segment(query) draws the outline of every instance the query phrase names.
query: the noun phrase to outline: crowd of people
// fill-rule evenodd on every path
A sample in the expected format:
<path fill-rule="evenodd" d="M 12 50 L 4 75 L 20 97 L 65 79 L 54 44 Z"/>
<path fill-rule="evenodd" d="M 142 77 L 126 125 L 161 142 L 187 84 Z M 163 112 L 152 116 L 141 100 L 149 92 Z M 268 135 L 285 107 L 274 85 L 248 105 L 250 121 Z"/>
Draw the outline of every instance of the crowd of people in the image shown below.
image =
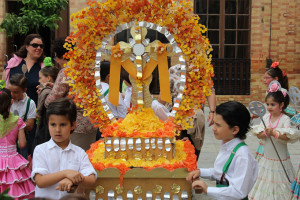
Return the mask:
<path fill-rule="evenodd" d="M 101 138 L 101 132 L 92 125 L 88 117 L 83 117 L 83 109 L 76 106 L 69 94 L 70 87 L 68 83 L 68 78 L 64 72 L 68 62 L 63 56 L 67 51 L 63 46 L 65 42 L 65 38 L 60 38 L 54 41 L 52 48 L 55 56 L 55 65 L 49 57 L 45 58 L 43 51 L 44 47 L 42 38 L 36 34 L 30 34 L 26 38 L 23 46 L 13 56 L 4 67 L 2 79 L 6 82 L 6 87 L 0 86 L 0 193 L 9 188 L 8 194 L 15 199 L 28 199 L 36 197 L 54 199 L 65 199 L 69 192 L 76 190 L 77 194 L 83 194 L 84 187 L 90 187 L 95 183 L 97 175 L 90 162 L 86 153 L 92 143 Z M 216 96 L 213 87 L 211 95 L 207 97 L 208 105 L 210 110 L 206 120 L 202 109 L 195 110 L 193 118 L 193 128 L 182 131 L 180 139 L 189 140 L 195 147 L 195 152 L 198 158 L 204 141 L 205 123 L 212 127 L 215 138 L 222 141 L 222 146 L 216 160 L 213 168 L 203 168 L 190 172 L 186 178 L 195 190 L 200 188 L 204 193 L 217 199 L 300 199 L 300 171 L 296 174 L 291 163 L 286 143 L 299 141 L 300 131 L 294 127 L 285 111 L 289 103 L 287 75 L 279 67 L 279 63 L 275 62 L 264 74 L 263 79 L 266 86 L 266 95 L 265 102 L 267 113 L 259 125 L 250 127 L 251 116 L 248 110 L 243 104 L 234 101 L 223 103 L 216 107 Z M 109 88 L 110 62 L 104 60 L 100 65 L 101 83 L 105 98 L 112 112 L 116 118 L 125 118 L 128 109 L 132 107 L 130 102 L 132 90 L 128 74 L 124 78 L 125 94 L 119 93 L 119 105 L 115 106 L 109 102 Z M 152 108 L 157 117 L 164 121 L 169 119 L 170 107 L 158 96 L 152 100 Z M 248 132 L 260 139 L 255 158 L 244 141 Z M 178 76 L 178 68 L 174 66 L 169 69 L 171 80 L 171 90 L 176 97 Z M 210 178 L 216 180 L 216 187 L 210 187 L 198 177 Z M 79 199 L 84 197 L 69 195 L 69 199 Z"/>

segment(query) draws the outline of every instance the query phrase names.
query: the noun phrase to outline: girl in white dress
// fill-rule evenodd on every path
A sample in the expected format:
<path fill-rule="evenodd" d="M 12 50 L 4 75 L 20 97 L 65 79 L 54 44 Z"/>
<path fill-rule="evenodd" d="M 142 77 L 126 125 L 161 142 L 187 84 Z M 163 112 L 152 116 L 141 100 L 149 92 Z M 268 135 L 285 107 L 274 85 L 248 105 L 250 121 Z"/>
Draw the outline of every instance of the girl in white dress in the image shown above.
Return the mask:
<path fill-rule="evenodd" d="M 270 87 L 267 95 L 265 99 L 267 107 L 269 113 L 264 116 L 263 119 L 267 127 L 266 129 L 261 122 L 261 124 L 254 127 L 250 132 L 254 135 L 263 140 L 265 145 L 265 149 L 263 157 L 259 161 L 259 169 L 257 181 L 249 194 L 249 199 L 262 200 L 278 200 L 289 199 L 291 185 L 290 181 L 292 181 L 295 174 L 287 149 L 287 142 L 296 142 L 300 136 L 299 131 L 291 127 L 291 121 L 289 117 L 282 112 L 287 107 L 289 100 L 288 96 L 285 92 L 281 91 L 280 87 L 278 83 L 273 83 Z M 270 139 L 271 137 L 281 159 L 279 159 Z M 284 172 L 283 165 L 285 169 Z"/>

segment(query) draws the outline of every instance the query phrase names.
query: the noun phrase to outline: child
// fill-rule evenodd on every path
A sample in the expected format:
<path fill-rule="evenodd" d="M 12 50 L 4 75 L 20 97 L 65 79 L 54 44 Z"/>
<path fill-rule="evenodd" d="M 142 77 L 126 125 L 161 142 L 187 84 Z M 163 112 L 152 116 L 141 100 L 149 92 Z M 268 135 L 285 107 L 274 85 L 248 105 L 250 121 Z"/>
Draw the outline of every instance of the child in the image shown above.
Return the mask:
<path fill-rule="evenodd" d="M 95 182 L 97 175 L 90 162 L 87 155 L 84 150 L 70 142 L 70 135 L 73 131 L 75 127 L 76 117 L 76 108 L 75 103 L 68 99 L 61 98 L 55 100 L 49 104 L 46 114 L 51 138 L 48 142 L 38 145 L 35 149 L 33 156 L 33 170 L 31 176 L 32 180 L 35 181 L 37 186 L 35 192 L 35 197 L 45 197 L 54 199 L 58 199 L 66 195 L 73 185 L 86 186 L 92 186 Z"/>
<path fill-rule="evenodd" d="M 216 139 L 221 140 L 223 144 L 214 164 L 214 168 L 205 169 L 203 168 L 190 172 L 186 179 L 191 183 L 193 188 L 201 187 L 204 193 L 217 199 L 225 199 L 229 200 L 238 199 L 247 199 L 247 196 L 256 181 L 258 168 L 257 163 L 248 147 L 243 141 L 246 137 L 246 134 L 249 128 L 250 119 L 250 115 L 246 107 L 241 103 L 233 101 L 228 101 L 230 102 L 223 103 L 216 107 L 216 112 L 214 118 L 213 131 Z M 217 181 L 217 187 L 208 187 L 204 181 L 196 180 L 199 176 L 213 179 Z"/>
<path fill-rule="evenodd" d="M 11 111 L 14 115 L 18 115 L 21 119 L 22 118 L 26 125 L 25 129 L 27 144 L 26 148 L 22 149 L 21 153 L 23 157 L 27 159 L 30 154 L 32 147 L 35 133 L 31 131 L 34 127 L 34 124 L 36 116 L 36 106 L 33 100 L 32 100 L 28 97 L 26 93 L 27 89 L 27 78 L 22 74 L 13 74 L 9 80 L 9 83 L 8 88 L 11 92 L 13 103 L 10 109 L 10 113 Z"/>
<path fill-rule="evenodd" d="M 21 118 L 9 112 L 12 103 L 12 99 L 11 94 L 9 90 L 5 88 L 0 89 L 0 150 L 0 193 L 4 192 L 6 189 L 10 189 L 8 194 L 15 199 L 33 198 L 34 194 L 35 187 L 30 179 L 30 175 L 31 171 L 28 167 L 28 161 L 23 158 L 22 156 L 17 153 L 16 144 L 18 138 L 19 147 L 23 149 L 26 145 L 26 140 L 24 130 L 25 124 Z"/>
<path fill-rule="evenodd" d="M 296 176 L 292 184 L 291 189 L 290 200 L 299 200 L 300 198 L 300 166 L 299 164 L 299 168 Z"/>
<path fill-rule="evenodd" d="M 58 69 L 57 68 L 52 66 L 48 66 L 46 62 L 44 60 L 45 66 L 44 68 L 40 70 L 39 75 L 39 79 L 40 85 L 39 87 L 37 111 L 37 117 L 39 120 L 35 138 L 35 146 L 45 142 L 49 140 L 51 138 L 49 132 L 47 124 L 46 115 L 46 108 L 44 104 L 46 98 L 51 91 L 51 89 L 49 86 L 45 86 L 46 83 L 54 83 L 56 79 L 58 73 Z"/>
<path fill-rule="evenodd" d="M 251 131 L 252 134 L 257 136 L 259 139 L 263 139 L 265 152 L 263 156 L 259 161 L 259 168 L 258 179 L 249 195 L 249 199 L 288 199 L 290 192 L 290 188 L 291 186 L 289 180 L 292 180 L 294 176 L 294 171 L 287 149 L 287 142 L 292 142 L 296 140 L 300 137 L 300 134 L 296 130 L 291 128 L 291 121 L 289 117 L 282 112 L 287 106 L 289 102 L 288 95 L 284 92 L 280 90 L 279 84 L 275 82 L 270 87 L 267 95 L 265 99 L 267 107 L 269 113 L 264 116 L 263 119 L 267 127 L 265 130 L 263 123 L 254 127 Z M 270 139 L 272 136 L 272 140 L 280 157 L 280 161 Z M 285 169 L 282 168 L 281 161 Z M 285 171 L 288 173 L 286 177 Z"/>
<path fill-rule="evenodd" d="M 288 82 L 288 78 L 286 72 L 285 72 L 279 68 L 279 62 L 273 62 L 271 66 L 266 71 L 263 77 L 263 80 L 266 87 L 268 88 L 270 83 L 275 80 L 279 82 L 280 83 L 282 88 L 280 89 L 286 93 L 289 87 Z M 264 152 L 264 144 L 262 140 L 260 140 L 259 143 L 259 145 L 256 151 L 256 157 L 255 157 L 257 161 L 263 156 Z M 259 116 L 252 116 L 252 118 L 256 118 Z M 267 95 L 267 90 L 266 93 Z"/>

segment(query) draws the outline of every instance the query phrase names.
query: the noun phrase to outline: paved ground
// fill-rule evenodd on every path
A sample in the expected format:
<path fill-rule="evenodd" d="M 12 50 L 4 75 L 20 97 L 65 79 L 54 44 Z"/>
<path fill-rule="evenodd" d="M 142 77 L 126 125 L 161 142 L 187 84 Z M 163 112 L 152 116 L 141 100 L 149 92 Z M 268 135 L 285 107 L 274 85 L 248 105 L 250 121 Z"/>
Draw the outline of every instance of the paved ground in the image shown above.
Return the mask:
<path fill-rule="evenodd" d="M 198 162 L 198 167 L 205 168 L 213 167 L 214 162 L 219 150 L 221 146 L 221 142 L 220 141 L 215 139 L 212 131 L 211 128 L 206 126 L 206 130 L 204 144 L 202 148 Z M 289 153 L 290 153 L 292 162 L 295 170 L 297 171 L 298 167 L 300 163 L 300 146 L 299 142 L 292 144 L 288 144 Z M 250 148 L 254 156 L 256 149 L 258 145 L 258 140 L 255 136 L 248 135 L 246 141 L 246 142 Z M 207 197 L 206 195 L 195 195 L 194 193 L 194 200 L 210 200 L 214 198 Z M 209 180 L 205 180 L 209 186 L 215 186 L 215 182 Z M 207 117 L 209 111 L 208 107 L 205 107 L 205 116 Z M 255 119 L 253 123 L 257 125 L 260 121 L 259 119 Z"/>

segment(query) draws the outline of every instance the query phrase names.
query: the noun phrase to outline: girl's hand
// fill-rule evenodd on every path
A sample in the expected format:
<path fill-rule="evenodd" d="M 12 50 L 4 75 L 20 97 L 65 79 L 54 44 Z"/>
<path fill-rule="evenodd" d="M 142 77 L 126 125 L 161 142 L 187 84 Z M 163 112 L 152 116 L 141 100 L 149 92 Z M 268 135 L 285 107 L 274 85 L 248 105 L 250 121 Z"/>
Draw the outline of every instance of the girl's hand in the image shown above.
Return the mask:
<path fill-rule="evenodd" d="M 207 185 L 204 181 L 198 180 L 196 182 L 195 180 L 192 184 L 192 188 L 194 189 L 198 189 L 199 187 L 202 188 L 204 193 L 207 194 L 207 190 L 208 186 Z"/>
<path fill-rule="evenodd" d="M 73 170 L 65 170 L 65 177 L 71 180 L 73 184 L 79 185 L 78 184 L 84 181 L 84 177 L 80 172 Z"/>
<path fill-rule="evenodd" d="M 200 169 L 196 169 L 198 170 L 195 170 L 189 173 L 186 178 L 187 181 L 192 184 L 194 180 L 198 179 L 201 173 L 200 174 Z"/>
<path fill-rule="evenodd" d="M 47 86 L 51 88 L 53 88 L 54 83 L 50 82 L 46 82 L 45 85 L 46 88 Z"/>
<path fill-rule="evenodd" d="M 268 136 L 273 136 L 273 132 L 274 132 L 272 128 L 266 128 L 265 131 Z"/>
<path fill-rule="evenodd" d="M 65 178 L 59 182 L 57 188 L 56 186 L 56 190 L 64 191 L 68 191 L 69 192 L 73 183 L 70 179 L 66 178 Z"/>

